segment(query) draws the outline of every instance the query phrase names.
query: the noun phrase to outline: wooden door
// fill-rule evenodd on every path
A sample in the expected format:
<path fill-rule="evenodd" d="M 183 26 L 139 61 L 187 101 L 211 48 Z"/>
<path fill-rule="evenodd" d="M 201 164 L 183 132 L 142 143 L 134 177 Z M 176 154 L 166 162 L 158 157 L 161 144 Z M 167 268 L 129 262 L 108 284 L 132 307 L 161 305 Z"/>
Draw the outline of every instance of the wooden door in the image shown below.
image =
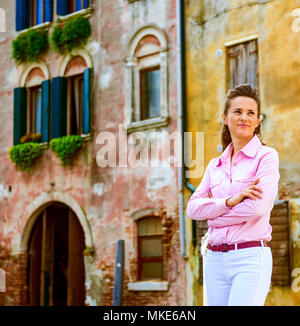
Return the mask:
<path fill-rule="evenodd" d="M 69 231 L 68 229 L 69 237 L 68 246 L 69 250 L 68 259 L 68 305 L 73 306 L 84 305 L 85 295 L 85 286 L 84 263 L 83 259 L 84 243 L 84 234 L 81 226 L 77 218 L 72 210 L 69 210 Z"/>
<path fill-rule="evenodd" d="M 34 305 L 49 306 L 84 305 L 85 295 L 85 280 L 83 254 L 84 247 L 84 233 L 79 221 L 73 211 L 64 205 L 59 204 L 47 207 L 41 214 L 34 225 L 29 246 L 29 273 L 28 278 L 29 284 L 29 304 Z"/>

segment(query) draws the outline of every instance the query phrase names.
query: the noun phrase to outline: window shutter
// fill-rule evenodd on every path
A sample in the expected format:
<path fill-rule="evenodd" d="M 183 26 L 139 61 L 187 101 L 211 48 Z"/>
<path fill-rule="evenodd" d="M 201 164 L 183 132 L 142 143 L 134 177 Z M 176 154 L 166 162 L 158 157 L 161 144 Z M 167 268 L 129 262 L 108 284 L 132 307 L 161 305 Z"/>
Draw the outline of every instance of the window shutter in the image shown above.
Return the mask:
<path fill-rule="evenodd" d="M 52 79 L 52 83 L 51 106 L 51 138 L 55 138 L 65 136 L 66 134 L 67 110 L 67 81 L 65 77 L 57 77 Z"/>
<path fill-rule="evenodd" d="M 48 142 L 49 140 L 49 131 L 50 111 L 50 80 L 46 80 L 42 82 L 42 133 L 41 142 Z"/>
<path fill-rule="evenodd" d="M 68 235 L 68 296 L 68 306 L 77 306 L 84 305 L 85 295 L 85 276 L 84 267 L 83 252 L 85 247 L 84 242 L 84 234 L 80 222 L 74 213 L 70 208 L 69 212 Z"/>
<path fill-rule="evenodd" d="M 228 57 L 229 79 L 229 87 L 232 88 L 240 84 L 245 83 L 249 83 L 253 87 L 259 90 L 258 69 L 258 51 L 257 40 L 253 40 L 248 42 L 242 43 L 228 48 Z"/>
<path fill-rule="evenodd" d="M 91 70 L 92 69 L 88 68 L 84 71 L 84 76 L 83 95 L 83 114 L 82 118 L 83 124 L 82 129 L 84 134 L 86 134 L 90 132 L 90 84 L 91 74 Z"/>
<path fill-rule="evenodd" d="M 208 230 L 207 220 L 202 220 L 204 221 L 197 221 L 198 227 L 198 237 L 199 251 L 201 247 L 201 240 L 202 238 Z M 203 284 L 203 261 L 202 256 L 200 251 L 199 254 L 199 283 L 202 284 Z"/>
<path fill-rule="evenodd" d="M 90 1 L 88 0 L 84 0 L 84 8 L 88 8 L 89 6 Z"/>
<path fill-rule="evenodd" d="M 69 5 L 68 0 L 57 0 L 57 14 L 60 15 L 67 15 L 69 12 Z"/>
<path fill-rule="evenodd" d="M 44 22 L 48 22 L 53 20 L 53 0 L 44 0 L 44 18 L 43 16 Z"/>
<path fill-rule="evenodd" d="M 18 88 L 14 88 L 14 130 L 13 141 L 14 145 L 19 144 L 20 142 L 20 138 L 26 134 L 26 123 L 27 95 L 26 88 L 22 87 Z"/>
<path fill-rule="evenodd" d="M 23 29 L 29 28 L 30 22 L 30 2 L 27 0 L 16 0 L 16 31 L 19 31 Z"/>
<path fill-rule="evenodd" d="M 272 227 L 272 233 L 271 248 L 273 259 L 272 284 L 275 285 L 290 285 L 290 259 L 291 243 L 289 237 L 289 203 L 286 199 L 281 201 L 276 201 L 270 216 L 270 223 Z"/>

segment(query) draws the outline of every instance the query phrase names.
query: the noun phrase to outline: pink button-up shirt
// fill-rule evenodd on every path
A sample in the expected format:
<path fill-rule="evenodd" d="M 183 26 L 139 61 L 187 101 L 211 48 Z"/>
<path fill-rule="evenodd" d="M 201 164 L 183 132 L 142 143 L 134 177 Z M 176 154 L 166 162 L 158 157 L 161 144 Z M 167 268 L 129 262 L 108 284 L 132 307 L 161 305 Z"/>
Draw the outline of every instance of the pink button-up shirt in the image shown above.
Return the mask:
<path fill-rule="evenodd" d="M 208 238 L 210 244 L 235 243 L 256 240 L 263 240 L 270 241 L 272 228 L 269 223 L 271 211 L 278 192 L 278 182 L 280 177 L 279 170 L 279 159 L 277 151 L 273 148 L 262 145 L 258 137 L 255 134 L 250 141 L 238 152 L 235 155 L 231 163 L 230 160 L 233 147 L 232 142 L 228 145 L 220 157 L 212 159 L 209 163 L 204 174 L 200 184 L 189 200 L 187 207 L 188 216 L 192 219 L 199 220 L 207 220 L 209 228 Z M 263 193 L 260 193 L 262 199 L 256 197 L 256 200 L 249 198 L 245 198 L 235 206 L 231 207 L 226 206 L 226 200 L 231 197 L 236 195 L 249 186 L 257 177 L 261 180 L 255 185 L 262 189 Z M 208 198 L 208 192 L 211 192 L 213 198 Z"/>

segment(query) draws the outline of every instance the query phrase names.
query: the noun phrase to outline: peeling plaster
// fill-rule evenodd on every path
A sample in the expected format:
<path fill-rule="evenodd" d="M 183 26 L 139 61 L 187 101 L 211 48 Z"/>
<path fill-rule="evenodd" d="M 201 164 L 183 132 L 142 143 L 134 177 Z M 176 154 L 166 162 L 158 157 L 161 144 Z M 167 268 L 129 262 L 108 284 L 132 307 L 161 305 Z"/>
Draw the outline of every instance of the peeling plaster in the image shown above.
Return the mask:
<path fill-rule="evenodd" d="M 88 256 L 84 256 L 85 271 L 86 275 L 85 279 L 86 293 L 86 300 L 85 298 L 86 304 L 87 304 L 91 306 L 100 306 L 101 304 L 101 295 L 105 286 L 105 282 L 102 270 L 100 270 L 96 269 L 92 258 Z"/>
<path fill-rule="evenodd" d="M 95 185 L 94 183 L 93 189 L 93 193 L 99 196 L 103 195 L 104 183 L 96 183 Z"/>
<path fill-rule="evenodd" d="M 10 195 L 10 191 L 9 193 L 8 187 L 7 187 L 2 184 L 0 184 L 0 198 L 8 198 Z"/>
<path fill-rule="evenodd" d="M 147 191 L 156 190 L 166 186 L 170 185 L 174 179 L 174 170 L 171 168 L 166 167 L 163 167 L 159 168 L 152 168 L 151 171 L 150 175 L 148 176 L 147 185 Z"/>
<path fill-rule="evenodd" d="M 112 79 L 113 72 L 111 67 L 109 66 L 105 68 L 104 68 L 100 74 L 99 82 L 99 86 L 101 90 L 103 90 L 109 87 L 110 83 Z"/>

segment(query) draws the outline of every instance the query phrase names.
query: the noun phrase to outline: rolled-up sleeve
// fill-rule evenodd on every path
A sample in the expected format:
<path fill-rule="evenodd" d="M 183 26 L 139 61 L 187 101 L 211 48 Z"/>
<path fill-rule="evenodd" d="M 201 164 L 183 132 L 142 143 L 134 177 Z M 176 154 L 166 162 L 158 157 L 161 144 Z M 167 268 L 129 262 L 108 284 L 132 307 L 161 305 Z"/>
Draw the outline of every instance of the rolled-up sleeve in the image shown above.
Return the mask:
<path fill-rule="evenodd" d="M 208 198 L 208 193 L 210 190 L 210 169 L 214 161 L 215 160 L 211 160 L 206 169 L 200 184 L 191 197 L 187 205 L 187 213 L 190 219 L 199 220 L 214 219 L 219 216 L 223 214 L 227 213 L 232 209 L 226 206 L 226 200 L 231 197 L 221 198 Z"/>
<path fill-rule="evenodd" d="M 225 212 L 212 220 L 208 221 L 208 226 L 213 228 L 222 227 L 248 222 L 256 218 L 268 216 L 274 205 L 274 202 L 278 193 L 278 184 L 280 176 L 279 171 L 279 157 L 277 152 L 274 148 L 272 151 L 268 152 L 260 159 L 255 177 L 255 179 L 259 178 L 259 182 L 256 186 L 260 188 L 263 192 L 261 195 L 262 199 L 258 198 L 255 200 L 250 198 L 246 198 L 236 205 L 229 211 Z"/>

